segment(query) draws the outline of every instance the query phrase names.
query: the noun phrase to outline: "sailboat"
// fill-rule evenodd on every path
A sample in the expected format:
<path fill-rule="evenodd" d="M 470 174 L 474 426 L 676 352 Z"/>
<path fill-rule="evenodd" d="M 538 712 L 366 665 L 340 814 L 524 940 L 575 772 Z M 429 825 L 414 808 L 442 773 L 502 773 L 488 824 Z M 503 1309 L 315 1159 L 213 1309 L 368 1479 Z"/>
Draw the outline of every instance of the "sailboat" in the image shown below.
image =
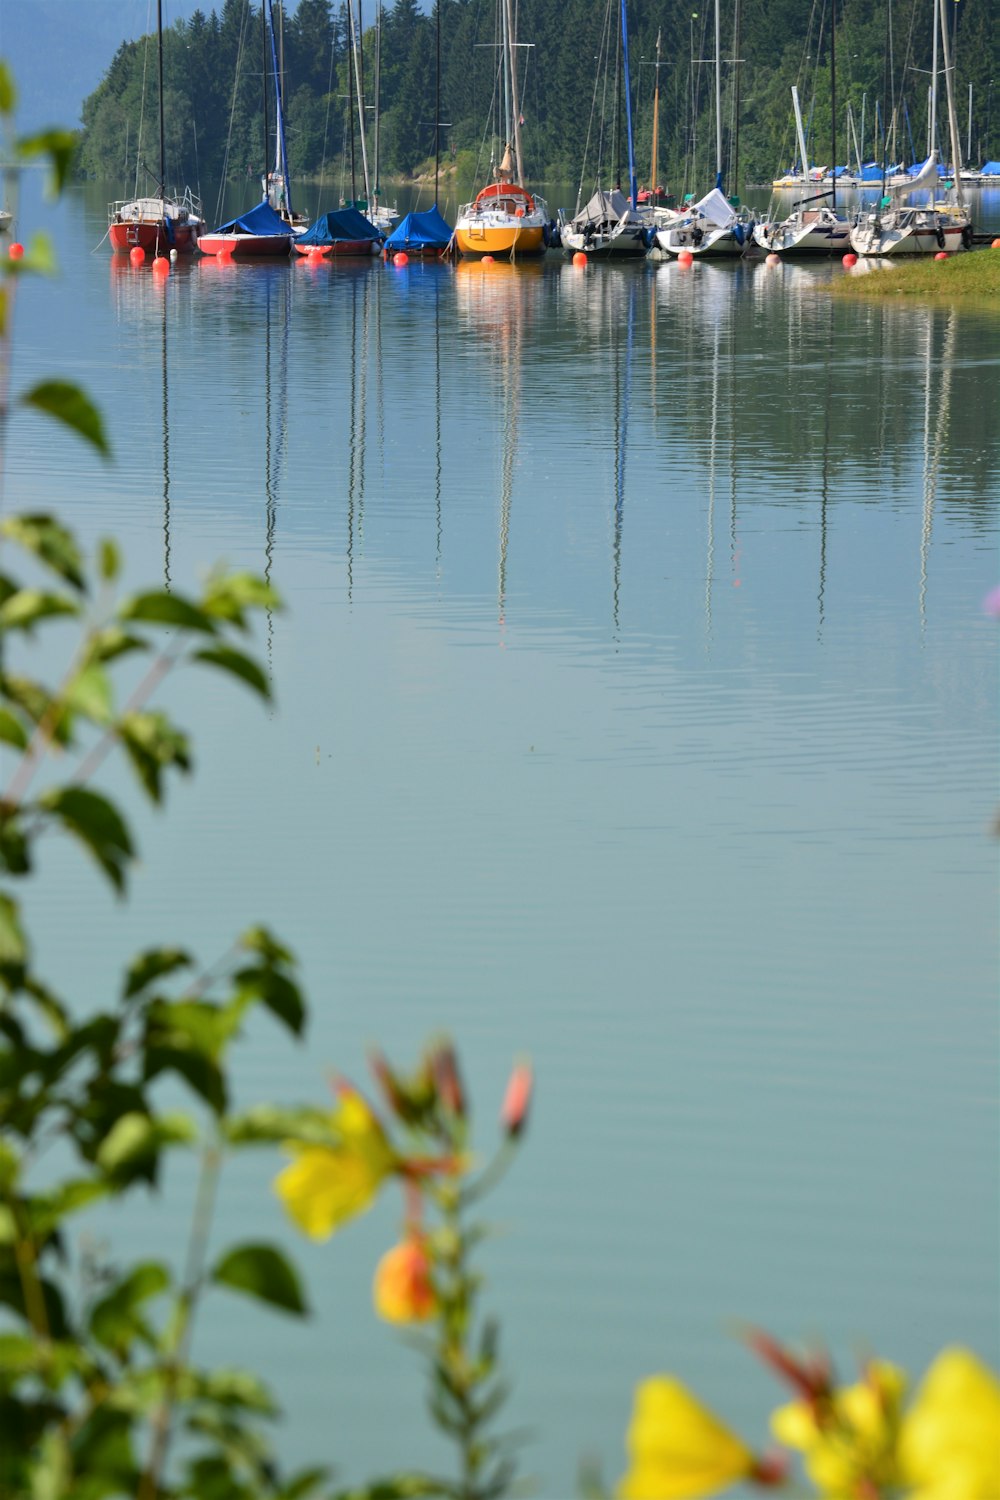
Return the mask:
<path fill-rule="evenodd" d="M 852 249 L 860 255 L 887 257 L 902 254 L 932 254 L 942 250 L 950 252 L 972 248 L 973 234 L 970 214 L 959 198 L 959 171 L 961 155 L 954 101 L 949 35 L 943 0 L 934 0 L 934 56 L 931 91 L 931 147 L 929 156 L 914 176 L 892 180 L 876 209 L 860 215 L 850 234 Z M 937 46 L 939 27 L 945 79 L 953 169 L 953 180 L 946 203 L 937 202 L 939 183 L 938 152 L 934 141 L 937 86 Z M 922 205 L 913 200 L 924 191 L 928 195 L 926 203 Z"/>
<path fill-rule="evenodd" d="M 715 30 L 716 185 L 698 201 L 690 205 L 676 221 L 656 231 L 655 245 L 667 254 L 675 256 L 685 252 L 695 256 L 742 256 L 751 230 L 751 225 L 729 201 L 723 192 L 720 0 L 715 0 L 714 12 Z"/>
<path fill-rule="evenodd" d="M 162 0 L 157 0 L 157 30 L 159 97 L 159 195 L 112 201 L 108 208 L 110 245 L 114 251 L 129 252 L 136 247 L 155 255 L 193 251 L 204 226 L 200 203 L 187 187 L 182 196 L 166 192 L 163 62 Z"/>
<path fill-rule="evenodd" d="M 453 247 L 454 232 L 440 212 L 438 205 L 441 111 L 440 89 L 441 77 L 441 3 L 436 4 L 435 122 L 434 127 L 435 163 L 434 203 L 432 209 L 407 213 L 385 239 L 384 250 L 386 257 L 402 252 L 409 256 L 432 258 L 446 256 Z"/>
<path fill-rule="evenodd" d="M 545 252 L 550 210 L 544 200 L 523 187 L 524 171 L 521 143 L 521 119 L 516 60 L 516 41 L 512 0 L 501 0 L 501 64 L 503 69 L 505 112 L 505 145 L 499 165 L 494 168 L 493 180 L 480 190 L 475 199 L 460 209 L 454 235 L 457 248 L 463 255 L 481 257 L 487 254 L 509 259 Z"/>
<path fill-rule="evenodd" d="M 645 256 L 652 242 L 654 223 L 651 209 L 638 210 L 630 86 L 626 0 L 620 0 L 620 24 L 621 58 L 624 81 L 628 155 L 629 193 L 627 198 L 618 183 L 610 192 L 598 187 L 587 203 L 568 220 L 562 219 L 560 225 L 561 246 L 569 254 L 582 253 L 595 258 L 604 259 Z M 618 108 L 616 101 L 615 124 L 617 133 Z"/>
<path fill-rule="evenodd" d="M 262 21 L 265 33 L 265 64 L 269 44 L 275 91 L 276 131 L 276 166 L 274 171 L 265 170 L 263 198 L 256 206 L 199 238 L 198 248 L 206 254 L 237 258 L 288 255 L 294 233 L 279 71 L 274 40 L 272 0 L 266 0 L 266 11 L 262 4 Z M 266 87 L 265 89 L 265 158 L 267 153 Z"/>
<path fill-rule="evenodd" d="M 790 255 L 842 254 L 849 248 L 851 223 L 836 213 L 836 176 L 834 176 L 831 189 L 796 201 L 790 214 L 782 221 L 766 220 L 754 225 L 753 238 L 757 245 L 768 252 Z M 806 161 L 804 134 L 797 86 L 792 86 L 793 107 L 802 160 Z M 836 155 L 834 138 L 834 160 Z M 835 103 L 833 117 L 835 122 Z"/>

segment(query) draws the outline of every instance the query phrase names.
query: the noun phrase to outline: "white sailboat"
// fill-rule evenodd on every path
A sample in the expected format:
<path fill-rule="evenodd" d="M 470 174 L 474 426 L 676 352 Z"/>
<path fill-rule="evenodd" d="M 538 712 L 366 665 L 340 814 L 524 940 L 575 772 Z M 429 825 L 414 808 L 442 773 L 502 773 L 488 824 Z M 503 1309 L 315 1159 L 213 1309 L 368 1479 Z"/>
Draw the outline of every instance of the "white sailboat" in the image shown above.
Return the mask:
<path fill-rule="evenodd" d="M 782 221 L 769 219 L 756 223 L 753 232 L 754 243 L 769 253 L 792 255 L 842 254 L 849 249 L 851 225 L 849 221 L 837 214 L 835 177 L 831 190 L 799 200 L 793 206 L 792 212 Z M 801 160 L 807 161 L 800 104 L 797 87 L 791 89 Z"/>
<path fill-rule="evenodd" d="M 931 149 L 927 160 L 913 179 L 894 179 L 876 209 L 860 215 L 851 232 L 851 247 L 857 254 L 884 257 L 905 254 L 931 254 L 941 251 L 952 252 L 970 248 L 973 240 L 971 216 L 959 197 L 959 169 L 961 158 L 953 91 L 950 44 L 943 0 L 934 0 L 934 57 L 931 93 Z M 937 88 L 937 43 L 940 28 L 954 174 L 946 202 L 938 201 L 939 180 L 938 153 L 933 143 Z M 914 199 L 925 192 L 927 203 L 919 204 Z"/>
<path fill-rule="evenodd" d="M 694 256 L 739 256 L 743 254 L 753 228 L 750 220 L 730 203 L 723 191 L 720 0 L 715 0 L 715 57 L 716 185 L 697 202 L 689 206 L 676 221 L 655 231 L 655 245 L 671 257 L 686 252 Z"/>

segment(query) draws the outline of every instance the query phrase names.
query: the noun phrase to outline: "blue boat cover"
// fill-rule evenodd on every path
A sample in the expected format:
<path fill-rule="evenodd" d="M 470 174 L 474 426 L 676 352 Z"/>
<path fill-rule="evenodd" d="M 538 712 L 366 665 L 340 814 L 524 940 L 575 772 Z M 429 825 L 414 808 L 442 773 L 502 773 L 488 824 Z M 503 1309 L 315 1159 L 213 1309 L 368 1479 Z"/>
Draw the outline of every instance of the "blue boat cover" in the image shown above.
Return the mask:
<path fill-rule="evenodd" d="M 346 241 L 380 241 L 382 236 L 372 223 L 355 208 L 349 207 L 321 215 L 296 241 L 296 245 L 328 245 Z"/>
<path fill-rule="evenodd" d="M 220 226 L 214 233 L 244 233 L 263 236 L 290 234 L 289 224 L 279 216 L 266 200 L 263 200 L 246 213 Z"/>
<path fill-rule="evenodd" d="M 385 241 L 385 248 L 391 250 L 430 249 L 444 250 L 452 239 L 453 229 L 445 222 L 436 205 L 431 209 L 423 212 L 407 214 Z"/>
<path fill-rule="evenodd" d="M 983 166 L 981 170 L 982 175 L 993 176 L 1000 176 L 1000 162 L 994 161 L 987 161 Z"/>

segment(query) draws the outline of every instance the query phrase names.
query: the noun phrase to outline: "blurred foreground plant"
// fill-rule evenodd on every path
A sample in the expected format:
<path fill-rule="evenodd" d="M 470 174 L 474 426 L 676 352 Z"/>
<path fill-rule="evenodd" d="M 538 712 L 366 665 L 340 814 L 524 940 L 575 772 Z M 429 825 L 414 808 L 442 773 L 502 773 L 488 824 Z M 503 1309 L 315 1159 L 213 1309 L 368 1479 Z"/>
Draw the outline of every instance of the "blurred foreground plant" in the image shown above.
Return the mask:
<path fill-rule="evenodd" d="M 931 1364 L 912 1402 L 906 1404 L 906 1372 L 882 1360 L 867 1361 L 854 1385 L 840 1385 L 826 1353 L 801 1357 L 762 1332 L 752 1331 L 747 1340 L 764 1362 L 793 1388 L 795 1399 L 772 1413 L 772 1435 L 801 1457 L 809 1490 L 794 1485 L 797 1494 L 810 1493 L 834 1500 L 993 1500 L 1000 1495 L 1000 1381 L 969 1350 L 945 1349 Z M 639 1384 L 627 1440 L 630 1466 L 616 1489 L 618 1500 L 693 1500 L 718 1494 L 740 1482 L 771 1488 L 793 1482 L 790 1453 L 756 1455 L 673 1376 L 656 1376 Z M 600 1494 L 599 1482 L 589 1480 L 590 1494 Z"/>
<path fill-rule="evenodd" d="M 430 1048 L 412 1074 L 397 1072 L 381 1054 L 373 1055 L 372 1068 L 388 1119 L 384 1123 L 352 1085 L 336 1081 L 337 1105 L 330 1117 L 331 1144 L 289 1141 L 294 1160 L 277 1178 L 275 1188 L 295 1223 L 311 1237 L 323 1240 L 371 1204 L 382 1186 L 393 1179 L 401 1185 L 403 1210 L 400 1242 L 385 1253 L 376 1269 L 373 1292 L 376 1310 L 388 1321 L 420 1329 L 410 1336 L 427 1364 L 431 1418 L 456 1447 L 458 1468 L 453 1479 L 424 1474 L 408 1475 L 406 1491 L 374 1485 L 371 1494 L 407 1493 L 448 1497 L 452 1500 L 495 1500 L 509 1491 L 516 1474 L 514 1435 L 495 1437 L 491 1430 L 508 1392 L 498 1372 L 498 1324 L 478 1313 L 481 1279 L 471 1259 L 486 1230 L 470 1213 L 506 1172 L 527 1119 L 532 1089 L 531 1071 L 525 1063 L 514 1067 L 501 1109 L 501 1140 L 492 1158 L 480 1167 L 470 1152 L 468 1104 L 453 1047 L 443 1041 Z"/>

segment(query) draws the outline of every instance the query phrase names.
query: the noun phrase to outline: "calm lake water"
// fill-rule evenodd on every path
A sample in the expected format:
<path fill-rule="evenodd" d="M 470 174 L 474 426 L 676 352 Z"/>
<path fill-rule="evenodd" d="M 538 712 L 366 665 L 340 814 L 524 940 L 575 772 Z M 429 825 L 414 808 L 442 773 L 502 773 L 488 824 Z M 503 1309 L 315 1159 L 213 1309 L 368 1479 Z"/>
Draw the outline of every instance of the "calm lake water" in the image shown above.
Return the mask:
<path fill-rule="evenodd" d="M 17 416 L 9 453 L 5 505 L 57 508 L 89 541 L 110 530 L 123 540 L 130 581 L 187 587 L 215 558 L 268 573 L 288 603 L 258 634 L 277 692 L 274 712 L 212 677 L 171 683 L 166 700 L 196 733 L 198 772 L 158 816 L 136 809 L 145 861 L 127 906 L 115 906 L 70 851 L 52 849 L 32 909 L 61 934 L 41 968 L 97 1005 L 127 954 L 142 943 L 179 940 L 210 960 L 249 922 L 265 918 L 300 953 L 313 1009 L 308 1044 L 294 1049 L 262 1021 L 239 1054 L 242 1097 L 322 1100 L 333 1068 L 361 1078 L 370 1042 L 406 1062 L 431 1032 L 450 1030 L 459 1043 L 485 1141 L 514 1055 L 530 1053 L 538 1071 L 538 1105 L 522 1158 L 491 1206 L 500 1234 L 482 1253 L 514 1383 L 510 1423 L 532 1429 L 523 1463 L 545 1497 L 569 1496 L 584 1452 L 617 1477 L 634 1381 L 672 1369 L 755 1442 L 778 1391 L 734 1336 L 741 1321 L 829 1343 L 844 1366 L 873 1349 L 919 1370 L 949 1340 L 998 1359 L 998 1160 L 996 956 L 997 630 L 980 603 L 999 578 L 1000 318 L 960 307 L 840 304 L 824 291 L 841 266 L 571 266 L 558 257 L 523 267 L 179 263 L 164 283 L 109 256 L 99 186 L 45 207 L 30 182 L 19 231 L 45 222 L 59 245 L 61 278 L 19 290 L 14 387 L 53 372 L 84 382 L 103 405 L 116 457 L 110 468 L 33 415 Z M 440 1461 L 414 1357 L 370 1310 L 370 1269 L 399 1227 L 390 1199 L 327 1246 L 293 1246 L 311 1281 L 315 1318 L 303 1328 L 220 1297 L 201 1325 L 203 1356 L 262 1369 L 286 1406 L 285 1455 L 335 1461 L 345 1482 L 396 1466 Z M 229 1171 L 217 1237 L 291 1240 L 269 1191 L 274 1160 L 246 1159 Z M 150 1211 L 110 1225 L 124 1251 L 182 1254 L 194 1170 L 182 1164 Z M 1000 194 L 983 211 L 1000 232 Z"/>

